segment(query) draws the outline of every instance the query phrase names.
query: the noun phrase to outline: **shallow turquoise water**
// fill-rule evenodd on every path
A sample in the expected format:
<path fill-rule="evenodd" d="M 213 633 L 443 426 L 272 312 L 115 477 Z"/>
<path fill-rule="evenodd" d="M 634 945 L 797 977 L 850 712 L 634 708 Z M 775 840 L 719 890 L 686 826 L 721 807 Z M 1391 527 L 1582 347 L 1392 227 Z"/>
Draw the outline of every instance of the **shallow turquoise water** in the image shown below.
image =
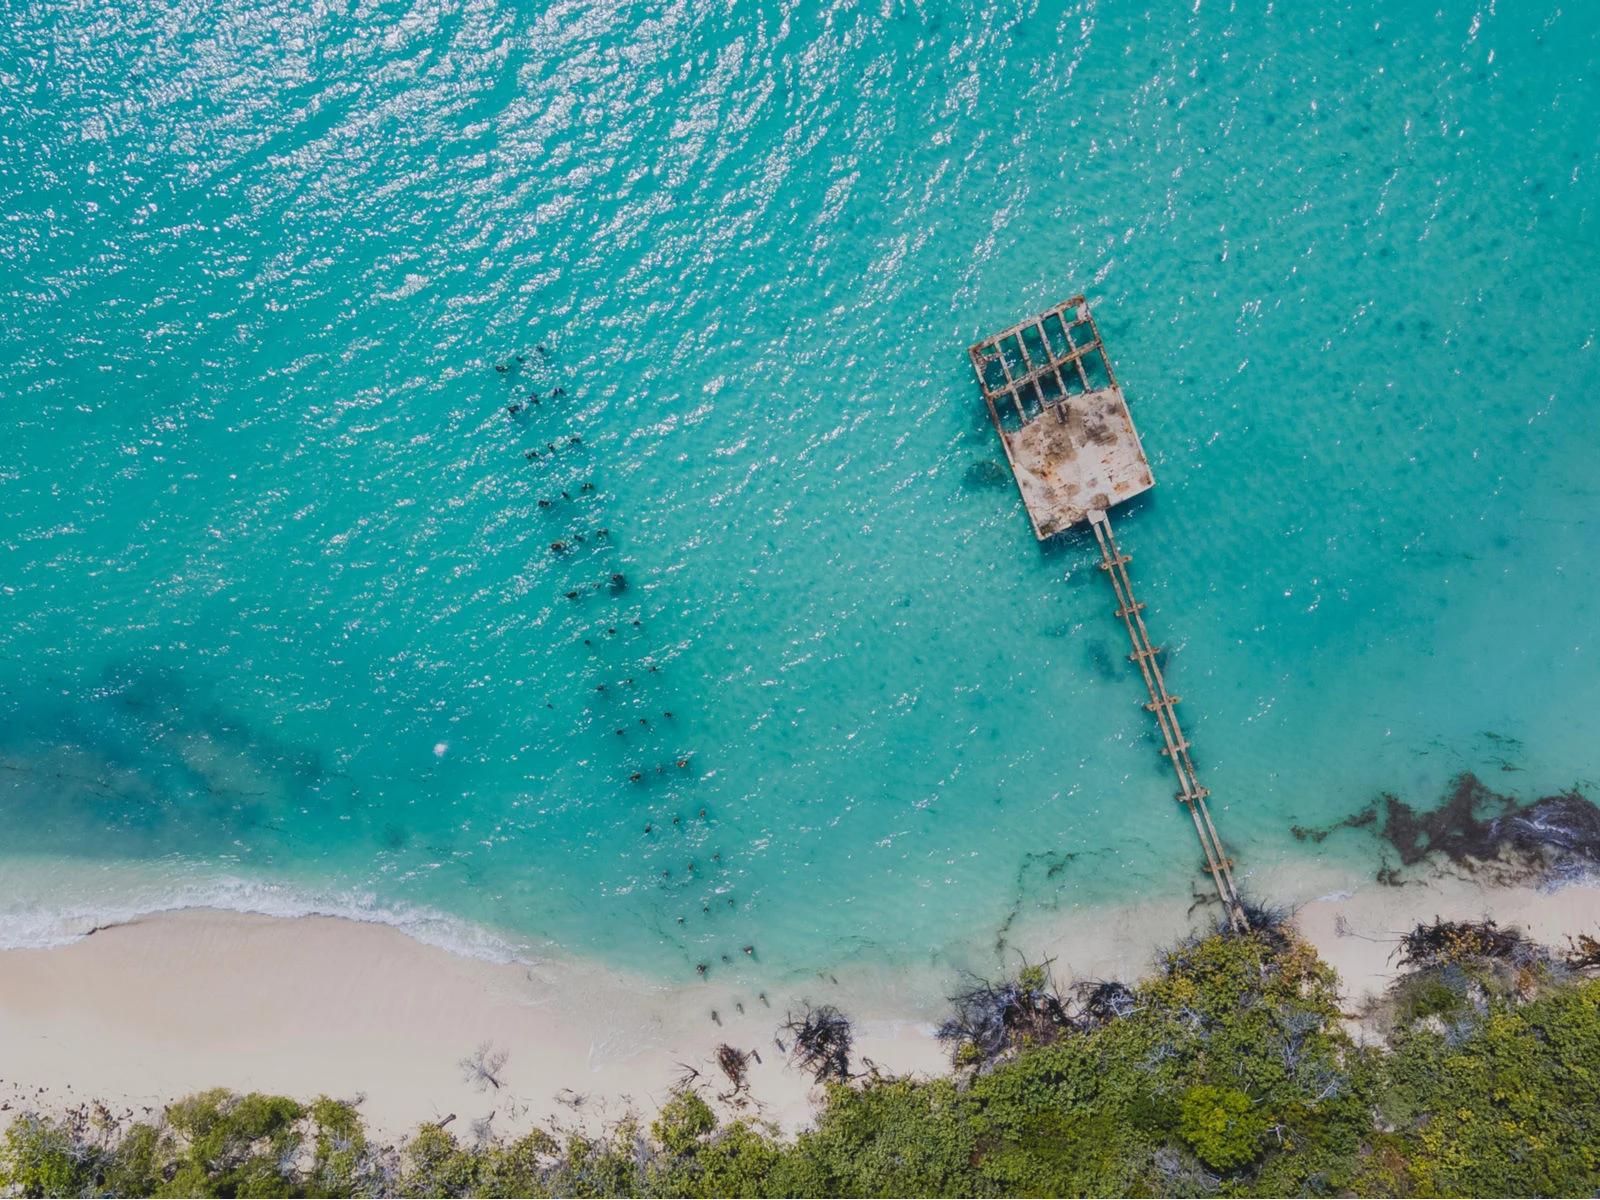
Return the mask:
<path fill-rule="evenodd" d="M 1227 838 L 1248 870 L 1313 853 L 1288 828 L 1339 819 L 1384 789 L 1423 804 L 1463 768 L 1521 796 L 1600 777 L 1595 634 L 1600 11 L 1546 3 L 1283 5 L 1253 16 L 1209 4 L 962 8 L 324 3 L 42 3 L 13 12 L 0 36 L 0 480 L 0 941 L 46 941 L 125 910 L 199 900 L 448 918 L 680 978 L 752 944 L 768 970 L 802 972 L 865 953 L 913 963 L 987 941 L 1014 914 L 1191 892 L 1199 852 L 1155 750 L 1106 587 L 1084 542 L 1036 547 L 965 364 L 969 341 L 1082 289 L 1089 292 L 1159 483 L 1117 519 Z M 1315 851 L 1370 863 L 1375 847 L 1343 834 Z"/>

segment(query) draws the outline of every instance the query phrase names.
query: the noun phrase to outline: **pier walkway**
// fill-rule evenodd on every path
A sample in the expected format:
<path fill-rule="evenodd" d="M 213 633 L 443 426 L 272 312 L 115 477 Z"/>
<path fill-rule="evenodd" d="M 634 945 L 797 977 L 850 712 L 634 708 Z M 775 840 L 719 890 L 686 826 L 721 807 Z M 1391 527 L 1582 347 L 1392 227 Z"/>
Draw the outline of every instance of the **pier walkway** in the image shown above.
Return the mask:
<path fill-rule="evenodd" d="M 1198 782 L 1175 708 L 1180 698 L 1170 695 L 1127 571 L 1130 558 L 1119 551 L 1106 510 L 1155 486 L 1151 470 L 1086 300 L 1080 295 L 969 348 L 969 356 L 1037 538 L 1044 541 L 1085 520 L 1091 525 L 1118 602 L 1116 614 L 1123 621 L 1151 700 L 1144 706 L 1157 717 L 1166 755 L 1180 782 L 1177 797 L 1193 818 L 1210 875 L 1231 927 L 1242 932 L 1249 924 L 1233 879 L 1232 864 L 1220 842 L 1206 803 L 1208 792 Z"/>
<path fill-rule="evenodd" d="M 1232 874 L 1232 861 L 1223 850 L 1205 801 L 1210 792 L 1199 784 L 1189 753 L 1191 744 L 1184 737 L 1175 708 L 1181 698 L 1168 693 L 1160 664 L 1158 650 L 1151 644 L 1142 614 L 1145 605 L 1135 599 L 1127 566 L 1132 560 L 1118 549 L 1107 513 L 1094 509 L 1088 515 L 1102 554 L 1101 569 L 1109 574 L 1119 603 L 1115 614 L 1124 621 L 1133 649 L 1128 658 L 1139 666 L 1151 699 L 1144 707 L 1156 715 L 1164 743 L 1159 753 L 1169 758 L 1181 786 L 1175 797 L 1189 808 L 1206 860 L 1206 872 L 1211 875 L 1231 926 L 1241 932 L 1247 925 Z"/>

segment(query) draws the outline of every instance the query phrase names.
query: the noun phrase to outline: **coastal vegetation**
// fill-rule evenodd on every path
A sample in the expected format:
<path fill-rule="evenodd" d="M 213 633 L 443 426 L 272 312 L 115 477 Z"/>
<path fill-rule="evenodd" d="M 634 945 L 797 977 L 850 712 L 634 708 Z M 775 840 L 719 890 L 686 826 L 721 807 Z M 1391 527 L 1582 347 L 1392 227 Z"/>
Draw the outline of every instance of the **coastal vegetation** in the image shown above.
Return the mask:
<path fill-rule="evenodd" d="M 1194 939 L 1165 952 L 1148 980 L 1058 989 L 1046 965 L 1028 965 L 1013 979 L 964 987 L 944 1030 L 954 1065 L 944 1078 L 898 1078 L 850 1069 L 848 1024 L 838 1012 L 814 1009 L 790 1018 L 786 1048 L 818 1077 L 827 1099 L 811 1128 L 789 1139 L 748 1118 L 722 1119 L 700 1090 L 680 1090 L 652 1121 L 627 1120 L 596 1132 L 537 1130 L 519 1138 L 460 1137 L 442 1125 L 424 1126 L 398 1147 L 369 1139 L 354 1104 L 215 1091 L 189 1097 L 142 1121 L 93 1105 L 66 1114 L 20 1113 L 0 1137 L 0 1185 L 16 1196 L 299 1196 L 1374 1195 L 1537 1195 L 1593 1193 L 1600 1185 L 1600 993 L 1594 939 L 1581 937 L 1562 955 L 1490 922 L 1420 925 L 1400 945 L 1402 975 L 1382 1004 L 1360 1015 L 1367 1036 L 1358 1043 L 1338 1002 L 1334 972 L 1272 914 L 1257 912 L 1254 932 Z"/>

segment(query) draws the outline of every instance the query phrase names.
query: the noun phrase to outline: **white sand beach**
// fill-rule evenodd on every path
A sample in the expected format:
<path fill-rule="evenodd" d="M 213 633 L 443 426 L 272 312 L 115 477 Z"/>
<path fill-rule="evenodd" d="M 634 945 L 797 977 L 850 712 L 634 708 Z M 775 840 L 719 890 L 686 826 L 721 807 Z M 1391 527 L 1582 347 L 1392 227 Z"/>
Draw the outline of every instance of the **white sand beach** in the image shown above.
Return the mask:
<path fill-rule="evenodd" d="M 769 996 L 713 981 L 669 988 L 575 963 L 500 964 L 454 955 L 385 926 L 327 917 L 278 918 L 199 908 L 151 915 L 57 948 L 0 951 L 0 1105 L 52 1109 L 94 1098 L 137 1113 L 207 1087 L 356 1098 L 374 1131 L 391 1138 L 453 1113 L 463 1133 L 485 1117 L 503 1134 L 540 1122 L 596 1127 L 631 1111 L 647 1116 L 694 1070 L 711 1096 L 731 1091 L 712 1059 L 721 1043 L 757 1052 L 742 1110 L 792 1130 L 808 1121 L 816 1095 L 773 1040 L 786 1011 L 804 999 L 838 1004 L 857 1021 L 857 1058 L 892 1073 L 941 1071 L 947 1059 L 932 1031 L 944 1012 L 891 972 L 863 970 L 816 978 L 790 994 Z M 1340 973 L 1350 1011 L 1389 983 L 1396 937 L 1422 919 L 1491 917 L 1559 947 L 1568 935 L 1600 929 L 1600 890 L 1581 886 L 1558 891 L 1485 886 L 1446 870 L 1400 888 L 1363 883 L 1306 904 L 1296 917 L 1300 930 Z M 1083 913 L 1018 940 L 1037 957 L 1049 955 L 1059 981 L 1137 976 L 1148 970 L 1157 946 L 1183 934 L 1187 919 L 1171 905 Z M 507 1053 L 499 1087 L 469 1084 L 460 1063 L 484 1042 Z"/>
<path fill-rule="evenodd" d="M 722 1092 L 731 1090 L 712 1062 L 719 1044 L 757 1050 L 747 1110 L 792 1128 L 808 1116 L 807 1080 L 787 1067 L 772 1037 L 793 997 L 741 1000 L 733 989 L 709 983 L 669 989 L 577 963 L 502 964 L 451 954 L 387 926 L 328 917 L 279 918 L 197 908 L 144 917 L 58 948 L 0 951 L 0 1046 L 4 1047 L 0 1103 L 52 1108 L 94 1098 L 137 1112 L 206 1087 L 365 1099 L 362 1108 L 372 1128 L 391 1138 L 454 1112 L 461 1132 L 492 1113 L 497 1131 L 514 1132 L 537 1121 L 594 1126 L 633 1110 L 648 1115 L 691 1070 L 698 1069 Z M 896 1017 L 891 991 L 879 1013 L 859 1007 L 858 1054 L 896 1071 L 938 1069 L 945 1059 L 930 1027 L 914 1013 Z M 459 1063 L 486 1042 L 507 1055 L 499 1087 L 469 1085 Z M 818 999 L 844 988 L 819 980 Z"/>

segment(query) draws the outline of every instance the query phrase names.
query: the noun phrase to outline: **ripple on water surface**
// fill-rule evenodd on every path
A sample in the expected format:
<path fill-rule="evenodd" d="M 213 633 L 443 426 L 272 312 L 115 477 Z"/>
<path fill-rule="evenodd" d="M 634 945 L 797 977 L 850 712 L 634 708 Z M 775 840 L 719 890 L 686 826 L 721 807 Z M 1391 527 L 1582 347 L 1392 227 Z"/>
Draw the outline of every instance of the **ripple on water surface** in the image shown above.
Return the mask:
<path fill-rule="evenodd" d="M 1166 778 L 1089 545 L 1035 546 L 965 365 L 970 340 L 1088 289 L 1159 482 L 1119 523 L 1224 830 L 1245 865 L 1369 850 L 1353 832 L 1310 849 L 1289 828 L 1336 823 L 1384 788 L 1424 803 L 1464 767 L 1528 795 L 1594 778 L 1592 402 L 1596 399 L 1596 16 L 1580 7 L 1293 6 L 1261 16 L 1107 3 L 962 13 L 886 7 L 242 3 L 228 6 L 33 4 L 0 31 L 3 389 L 8 411 L 0 553 L 0 810 L 15 929 L 44 909 L 25 860 L 364 900 L 374 912 L 430 912 L 682 977 L 751 945 L 764 969 L 799 971 L 864 953 L 911 963 L 990 943 L 1011 918 L 1193 888 L 1197 852 Z M 64 871 L 60 914 L 101 894 Z"/>

